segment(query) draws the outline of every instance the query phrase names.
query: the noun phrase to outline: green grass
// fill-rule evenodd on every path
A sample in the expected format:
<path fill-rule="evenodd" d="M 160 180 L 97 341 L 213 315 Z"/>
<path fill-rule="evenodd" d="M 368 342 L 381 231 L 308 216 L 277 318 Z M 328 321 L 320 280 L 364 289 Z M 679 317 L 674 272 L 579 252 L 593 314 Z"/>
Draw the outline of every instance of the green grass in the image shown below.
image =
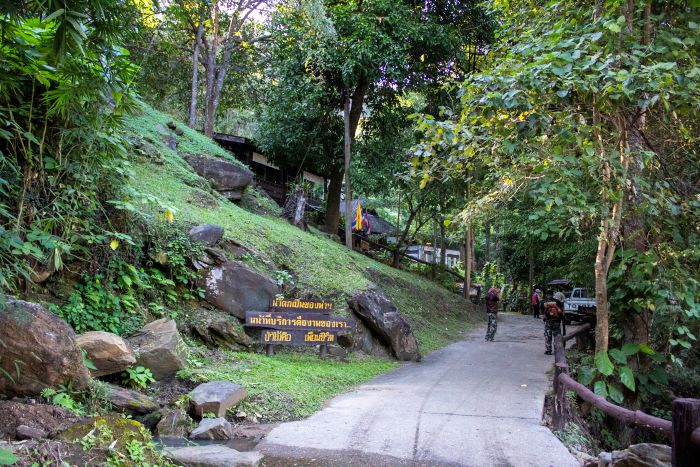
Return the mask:
<path fill-rule="evenodd" d="M 245 387 L 250 395 L 235 411 L 243 411 L 248 415 L 259 414 L 263 422 L 271 422 L 302 418 L 310 415 L 319 410 L 324 402 L 334 396 L 347 391 L 372 378 L 396 367 L 397 363 L 377 358 L 355 355 L 351 355 L 347 362 L 335 360 L 320 360 L 317 355 L 299 350 L 286 349 L 279 351 L 273 358 L 259 354 L 222 352 L 218 360 L 199 369 L 191 370 L 187 376 L 196 381 L 222 380 L 235 382 Z"/>
<path fill-rule="evenodd" d="M 196 175 L 181 157 L 189 152 L 232 160 L 232 156 L 210 140 L 176 122 L 186 133 L 178 139 L 178 151 L 172 151 L 163 144 L 161 135 L 156 129 L 157 124 L 165 125 L 172 118 L 146 107 L 143 114 L 128 121 L 130 137 L 140 148 L 134 163 L 134 187 L 143 194 L 157 197 L 163 205 L 173 209 L 177 219 L 186 223 L 213 223 L 224 227 L 226 235 L 255 253 L 245 261 L 262 272 L 272 274 L 277 270 L 285 270 L 292 274 L 297 292 L 335 301 L 337 314 L 348 314 L 346 298 L 375 284 L 384 290 L 411 325 L 418 340 L 421 352 L 425 355 L 458 339 L 461 331 L 465 331 L 481 320 L 481 314 L 462 298 L 427 279 L 406 271 L 397 270 L 352 251 L 317 231 L 305 232 L 277 217 L 255 214 L 228 201 L 210 188 L 208 182 Z M 367 357 L 353 356 L 348 363 L 321 361 L 307 349 L 284 352 L 272 359 L 252 354 L 229 354 L 208 366 L 194 370 L 199 377 L 210 379 L 224 378 L 244 384 L 251 393 L 250 408 L 273 421 L 306 416 L 319 408 L 323 401 L 394 367 L 394 363 Z"/>

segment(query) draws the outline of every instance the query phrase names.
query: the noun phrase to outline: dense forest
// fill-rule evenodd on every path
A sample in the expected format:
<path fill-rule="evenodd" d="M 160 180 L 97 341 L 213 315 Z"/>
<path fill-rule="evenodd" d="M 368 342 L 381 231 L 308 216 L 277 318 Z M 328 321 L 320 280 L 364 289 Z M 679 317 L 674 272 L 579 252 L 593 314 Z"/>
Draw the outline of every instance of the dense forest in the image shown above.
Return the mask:
<path fill-rule="evenodd" d="M 40 303 L 77 333 L 103 331 L 128 337 L 156 318 L 174 319 L 189 350 L 178 375 L 186 384 L 222 378 L 226 360 L 206 349 L 221 336 L 202 338 L 200 318 L 217 309 L 201 279 L 212 263 L 234 258 L 267 277 L 280 295 L 334 300 L 341 313 L 351 314 L 347 299 L 372 284 L 380 285 L 413 327 L 423 353 L 453 341 L 460 323 L 479 321 L 476 310 L 452 290 L 459 281 L 466 298 L 474 285 L 499 287 L 511 311 L 528 312 L 532 291 L 560 278 L 595 295 L 594 349 L 575 354 L 575 379 L 614 403 L 669 419 L 673 398 L 700 397 L 700 122 L 700 4 L 697 0 L 475 1 L 441 0 L 25 0 L 0 3 L 0 289 L 7 308 L 17 299 Z M 223 134 L 242 138 L 266 158 L 268 167 L 283 167 L 293 174 L 285 195 L 322 199 L 305 213 L 306 233 L 280 219 L 283 210 L 258 187 L 248 187 L 236 202 L 197 170 L 191 159 L 203 154 L 242 165 L 208 138 Z M 375 354 L 368 360 L 351 360 L 353 377 L 332 386 L 299 395 L 291 414 L 281 408 L 290 388 L 272 381 L 274 397 L 253 384 L 247 411 L 274 422 L 310 415 L 326 399 L 393 366 Z M 560 436 L 572 438 L 583 432 L 595 448 L 614 449 L 639 441 L 659 439 L 648 430 L 625 428 L 593 410 Z M 91 383 L 45 389 L 41 397 L 82 416 L 97 414 L 105 391 Z M 351 253 L 355 201 L 393 226 L 388 235 L 368 234 L 368 240 L 383 246 L 368 258 Z M 187 233 L 195 224 L 220 224 L 227 231 L 216 252 Z M 159 379 L 140 365 L 108 382 L 144 389 Z M 441 251 L 431 264 L 419 264 L 405 257 L 411 246 L 430 246 Z M 284 367 L 301 372 L 314 358 L 295 352 L 279 357 Z M 248 346 L 237 341 L 226 350 L 237 362 Z M 303 178 L 305 170 L 324 178 L 321 189 Z M 144 461 L 165 462 L 144 443 Z M 0 372 L 13 381 L 14 363 L 2 362 Z M 331 366 L 313 367 L 322 378 L 335 375 Z M 461 260 L 450 268 L 447 250 L 458 250 Z M 260 370 L 255 377 L 241 373 L 238 378 L 273 378 Z M 229 321 L 243 335 L 239 320 Z"/>

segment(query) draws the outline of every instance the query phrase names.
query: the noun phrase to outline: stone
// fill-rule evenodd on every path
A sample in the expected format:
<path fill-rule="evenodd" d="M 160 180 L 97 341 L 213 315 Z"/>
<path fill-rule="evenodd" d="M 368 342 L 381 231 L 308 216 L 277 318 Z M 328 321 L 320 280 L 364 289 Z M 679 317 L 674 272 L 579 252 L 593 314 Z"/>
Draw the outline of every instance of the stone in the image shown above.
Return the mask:
<path fill-rule="evenodd" d="M 171 134 L 163 134 L 162 137 L 163 143 L 170 149 L 174 151 L 177 149 L 178 143 L 177 138 L 175 135 Z"/>
<path fill-rule="evenodd" d="M 193 430 L 190 434 L 190 439 L 205 440 L 227 440 L 232 438 L 233 429 L 231 424 L 223 417 L 217 418 L 206 418 L 201 421 L 198 427 Z"/>
<path fill-rule="evenodd" d="M 180 409 L 173 409 L 164 411 L 161 419 L 158 423 L 155 430 L 156 435 L 161 437 L 170 436 L 186 437 L 192 428 L 194 422 L 184 410 Z"/>
<path fill-rule="evenodd" d="M 164 318 L 151 322 L 127 340 L 136 354 L 136 365 L 150 369 L 155 379 L 160 380 L 173 375 L 186 366 L 185 346 L 180 337 L 174 320 Z"/>
<path fill-rule="evenodd" d="M 348 352 L 343 347 L 333 346 L 328 346 L 327 351 L 327 355 L 343 360 L 347 359 L 348 355 Z"/>
<path fill-rule="evenodd" d="M 42 306 L 34 303 L 8 298 L 4 306 L 0 307 L 0 390 L 0 394 L 8 397 L 38 395 L 44 388 L 70 385 L 73 389 L 82 390 L 87 388 L 88 372 L 83 362 L 82 354 L 75 341 L 76 335 L 70 326 L 60 318 L 47 310 Z"/>
<path fill-rule="evenodd" d="M 247 391 L 241 386 L 237 384 L 225 381 L 212 381 L 198 386 L 191 392 L 192 410 L 193 417 L 200 418 L 206 413 L 212 413 L 218 417 L 223 417 L 228 409 L 234 407 L 247 397 Z"/>
<path fill-rule="evenodd" d="M 612 452 L 610 465 L 613 467 L 670 467 L 672 463 L 672 448 L 666 445 L 656 444 L 644 443 L 629 446 L 626 450 Z"/>
<path fill-rule="evenodd" d="M 257 443 L 267 436 L 272 430 L 278 426 L 278 424 L 257 424 L 253 425 L 239 425 L 233 429 L 233 439 L 245 439 Z"/>
<path fill-rule="evenodd" d="M 114 448 L 117 451 L 122 451 L 126 449 L 126 443 L 135 440 L 145 444 L 150 443 L 150 438 L 145 427 L 136 420 L 130 419 L 117 415 L 102 416 L 86 418 L 68 428 L 57 436 L 59 439 L 71 442 L 79 442 L 92 432 L 96 437 L 101 432 L 108 430 L 111 438 L 115 441 Z M 104 465 L 99 463 L 89 465 Z"/>
<path fill-rule="evenodd" d="M 38 428 L 25 425 L 20 425 L 15 428 L 16 433 L 15 437 L 19 440 L 38 439 L 46 438 L 48 433 Z"/>
<path fill-rule="evenodd" d="M 202 224 L 191 228 L 188 232 L 188 235 L 191 240 L 204 243 L 209 246 L 212 246 L 218 242 L 224 236 L 224 228 L 214 224 Z"/>
<path fill-rule="evenodd" d="M 205 291 L 205 300 L 219 309 L 227 312 L 240 319 L 245 319 L 245 311 L 257 310 L 258 311 L 267 310 L 273 298 L 280 293 L 279 288 L 274 280 L 250 269 L 239 262 L 227 262 L 218 267 L 203 271 L 203 277 L 201 284 Z"/>
<path fill-rule="evenodd" d="M 352 310 L 374 334 L 378 336 L 391 350 L 396 359 L 402 361 L 418 361 L 420 357 L 417 341 L 408 322 L 402 317 L 395 305 L 378 287 L 374 286 L 363 292 L 356 294 L 347 301 Z"/>
<path fill-rule="evenodd" d="M 174 130 L 178 127 L 177 126 L 173 121 L 168 121 L 166 125 L 169 129 Z"/>
<path fill-rule="evenodd" d="M 186 155 L 185 159 L 198 175 L 210 181 L 215 190 L 219 192 L 225 197 L 233 201 L 237 201 L 241 199 L 243 191 L 251 183 L 253 178 L 252 174 L 249 170 L 234 163 L 221 159 L 208 157 L 201 155 Z"/>
<path fill-rule="evenodd" d="M 245 452 L 240 452 L 223 445 L 212 444 L 203 446 L 194 446 L 164 450 L 165 457 L 177 464 L 186 467 L 242 467 L 247 466 L 254 467 L 258 465 L 263 457 L 260 453 L 255 451 Z"/>
<path fill-rule="evenodd" d="M 226 320 L 222 320 L 209 324 L 208 329 L 210 338 L 220 347 L 226 348 L 230 350 L 236 351 L 250 348 L 253 344 L 253 340 L 239 327 L 230 321 Z"/>
<path fill-rule="evenodd" d="M 91 331 L 77 336 L 76 343 L 80 348 L 86 352 L 86 358 L 90 360 L 97 369 L 90 370 L 92 377 L 98 377 L 121 372 L 133 366 L 136 362 L 135 356 L 130 346 L 123 338 L 111 333 L 99 331 Z"/>
<path fill-rule="evenodd" d="M 154 411 L 158 409 L 158 405 L 151 399 L 147 396 L 139 392 L 113 385 L 107 383 L 106 387 L 107 391 L 106 397 L 115 408 L 128 413 L 139 414 L 146 414 Z"/>

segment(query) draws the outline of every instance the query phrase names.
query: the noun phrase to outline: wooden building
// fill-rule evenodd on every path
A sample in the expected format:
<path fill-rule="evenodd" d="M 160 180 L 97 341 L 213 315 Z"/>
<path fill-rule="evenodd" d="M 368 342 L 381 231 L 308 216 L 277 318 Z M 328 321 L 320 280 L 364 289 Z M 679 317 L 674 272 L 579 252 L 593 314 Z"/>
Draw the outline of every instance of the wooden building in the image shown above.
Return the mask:
<path fill-rule="evenodd" d="M 317 185 L 316 196 L 310 196 L 309 202 L 312 206 L 320 203 L 325 198 L 327 183 L 325 177 L 302 168 L 282 167 L 272 163 L 261 153 L 250 139 L 244 137 L 219 133 L 214 133 L 213 138 L 218 144 L 232 153 L 239 160 L 247 165 L 253 173 L 256 184 L 281 206 L 283 206 L 290 188 L 294 183 L 296 178 L 300 175 L 306 180 Z"/>

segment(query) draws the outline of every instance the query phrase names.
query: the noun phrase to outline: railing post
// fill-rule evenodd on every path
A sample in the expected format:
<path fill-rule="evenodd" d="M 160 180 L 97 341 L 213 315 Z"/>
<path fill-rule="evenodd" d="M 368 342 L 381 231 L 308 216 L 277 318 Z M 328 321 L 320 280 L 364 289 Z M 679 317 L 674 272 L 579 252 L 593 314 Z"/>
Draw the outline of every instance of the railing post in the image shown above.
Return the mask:
<path fill-rule="evenodd" d="M 553 416 L 553 424 L 557 430 L 562 430 L 565 428 L 567 421 L 567 411 L 568 411 L 566 395 L 566 387 L 559 379 L 559 374 L 568 374 L 568 365 L 564 362 L 555 363 L 554 387 L 555 393 Z"/>
<path fill-rule="evenodd" d="M 672 442 L 673 452 L 672 463 L 673 467 L 688 467 L 697 466 L 698 460 L 700 460 L 700 445 L 693 443 L 691 436 L 694 430 L 700 427 L 700 400 L 694 399 L 677 399 L 673 401 L 672 412 L 673 434 Z"/>
<path fill-rule="evenodd" d="M 563 430 L 567 421 L 566 387 L 559 380 L 559 375 L 563 373 L 568 375 L 568 366 L 566 360 L 564 338 L 559 334 L 554 337 L 555 372 L 554 377 L 554 398 L 553 423 L 557 430 Z"/>

